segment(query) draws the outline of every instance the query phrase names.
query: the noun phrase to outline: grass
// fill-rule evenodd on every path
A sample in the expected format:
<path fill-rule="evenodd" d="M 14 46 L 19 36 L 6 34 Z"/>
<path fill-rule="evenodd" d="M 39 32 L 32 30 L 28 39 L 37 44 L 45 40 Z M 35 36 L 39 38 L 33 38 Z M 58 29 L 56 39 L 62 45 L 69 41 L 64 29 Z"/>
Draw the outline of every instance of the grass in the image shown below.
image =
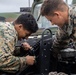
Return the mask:
<path fill-rule="evenodd" d="M 16 18 L 21 14 L 19 13 L 0 13 L 0 16 L 7 18 Z"/>

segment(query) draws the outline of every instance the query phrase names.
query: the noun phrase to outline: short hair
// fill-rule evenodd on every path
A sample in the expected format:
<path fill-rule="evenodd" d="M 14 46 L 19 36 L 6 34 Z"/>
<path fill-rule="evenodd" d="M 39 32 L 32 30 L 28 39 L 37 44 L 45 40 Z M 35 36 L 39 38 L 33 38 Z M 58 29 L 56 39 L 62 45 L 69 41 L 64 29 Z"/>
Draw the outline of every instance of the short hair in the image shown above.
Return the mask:
<path fill-rule="evenodd" d="M 38 26 L 35 19 L 32 14 L 28 13 L 24 13 L 26 14 L 21 14 L 15 21 L 14 23 L 17 24 L 22 24 L 24 28 L 25 29 L 33 33 L 34 33 L 38 30 Z"/>
<path fill-rule="evenodd" d="M 65 9 L 64 5 L 65 6 L 68 7 L 66 3 L 62 0 L 45 0 L 42 5 L 41 10 L 41 14 L 42 16 L 47 15 L 51 15 L 55 13 L 53 12 L 57 10 L 64 11 Z"/>

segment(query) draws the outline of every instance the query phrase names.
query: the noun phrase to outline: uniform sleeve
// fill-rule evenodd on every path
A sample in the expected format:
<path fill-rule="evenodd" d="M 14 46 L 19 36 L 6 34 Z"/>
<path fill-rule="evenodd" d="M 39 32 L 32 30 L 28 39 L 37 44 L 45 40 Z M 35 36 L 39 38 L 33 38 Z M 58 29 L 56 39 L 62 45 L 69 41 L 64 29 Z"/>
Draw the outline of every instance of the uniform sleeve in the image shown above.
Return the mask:
<path fill-rule="evenodd" d="M 53 49 L 54 55 L 56 58 L 60 50 L 67 48 L 68 46 L 69 39 L 68 34 L 61 29 L 59 27 L 59 29 L 55 36 L 53 40 Z"/>
<path fill-rule="evenodd" d="M 9 29 L 3 29 L 5 30 L 1 29 L 0 30 L 0 70 L 7 72 L 14 73 L 20 70 L 21 70 L 21 69 L 26 67 L 26 62 L 25 57 L 17 57 L 13 56 L 13 52 L 15 48 L 15 42 L 14 44 L 15 40 L 14 32 Z"/>

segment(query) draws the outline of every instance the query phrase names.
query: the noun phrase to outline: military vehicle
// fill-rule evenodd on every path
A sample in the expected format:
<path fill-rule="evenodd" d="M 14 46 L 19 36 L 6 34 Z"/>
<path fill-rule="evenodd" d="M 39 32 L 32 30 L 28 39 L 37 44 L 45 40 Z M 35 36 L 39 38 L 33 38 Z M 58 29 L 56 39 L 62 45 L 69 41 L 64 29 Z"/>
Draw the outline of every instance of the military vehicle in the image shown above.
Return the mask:
<path fill-rule="evenodd" d="M 72 0 L 72 4 L 76 4 L 76 0 Z"/>

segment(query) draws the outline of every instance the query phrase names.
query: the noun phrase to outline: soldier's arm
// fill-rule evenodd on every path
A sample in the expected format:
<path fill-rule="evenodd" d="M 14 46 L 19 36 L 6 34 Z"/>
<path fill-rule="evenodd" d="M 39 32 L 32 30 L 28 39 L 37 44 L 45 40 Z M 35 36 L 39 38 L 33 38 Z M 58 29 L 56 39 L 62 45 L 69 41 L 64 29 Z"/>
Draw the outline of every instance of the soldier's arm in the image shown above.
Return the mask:
<path fill-rule="evenodd" d="M 12 43 L 16 40 L 14 40 L 14 36 L 9 36 L 11 35 L 7 32 L 9 31 L 6 31 L 1 34 L 0 32 L 0 70 L 7 72 L 9 72 L 13 73 L 18 71 L 26 66 L 26 61 L 25 57 L 19 57 L 21 58 L 13 56 L 14 47 L 14 43 Z"/>
<path fill-rule="evenodd" d="M 59 29 L 55 36 L 53 40 L 53 52 L 55 53 L 56 57 L 60 50 L 61 50 L 65 48 L 67 48 L 67 46 L 69 38 L 67 33 L 66 33 L 61 29 Z"/>

